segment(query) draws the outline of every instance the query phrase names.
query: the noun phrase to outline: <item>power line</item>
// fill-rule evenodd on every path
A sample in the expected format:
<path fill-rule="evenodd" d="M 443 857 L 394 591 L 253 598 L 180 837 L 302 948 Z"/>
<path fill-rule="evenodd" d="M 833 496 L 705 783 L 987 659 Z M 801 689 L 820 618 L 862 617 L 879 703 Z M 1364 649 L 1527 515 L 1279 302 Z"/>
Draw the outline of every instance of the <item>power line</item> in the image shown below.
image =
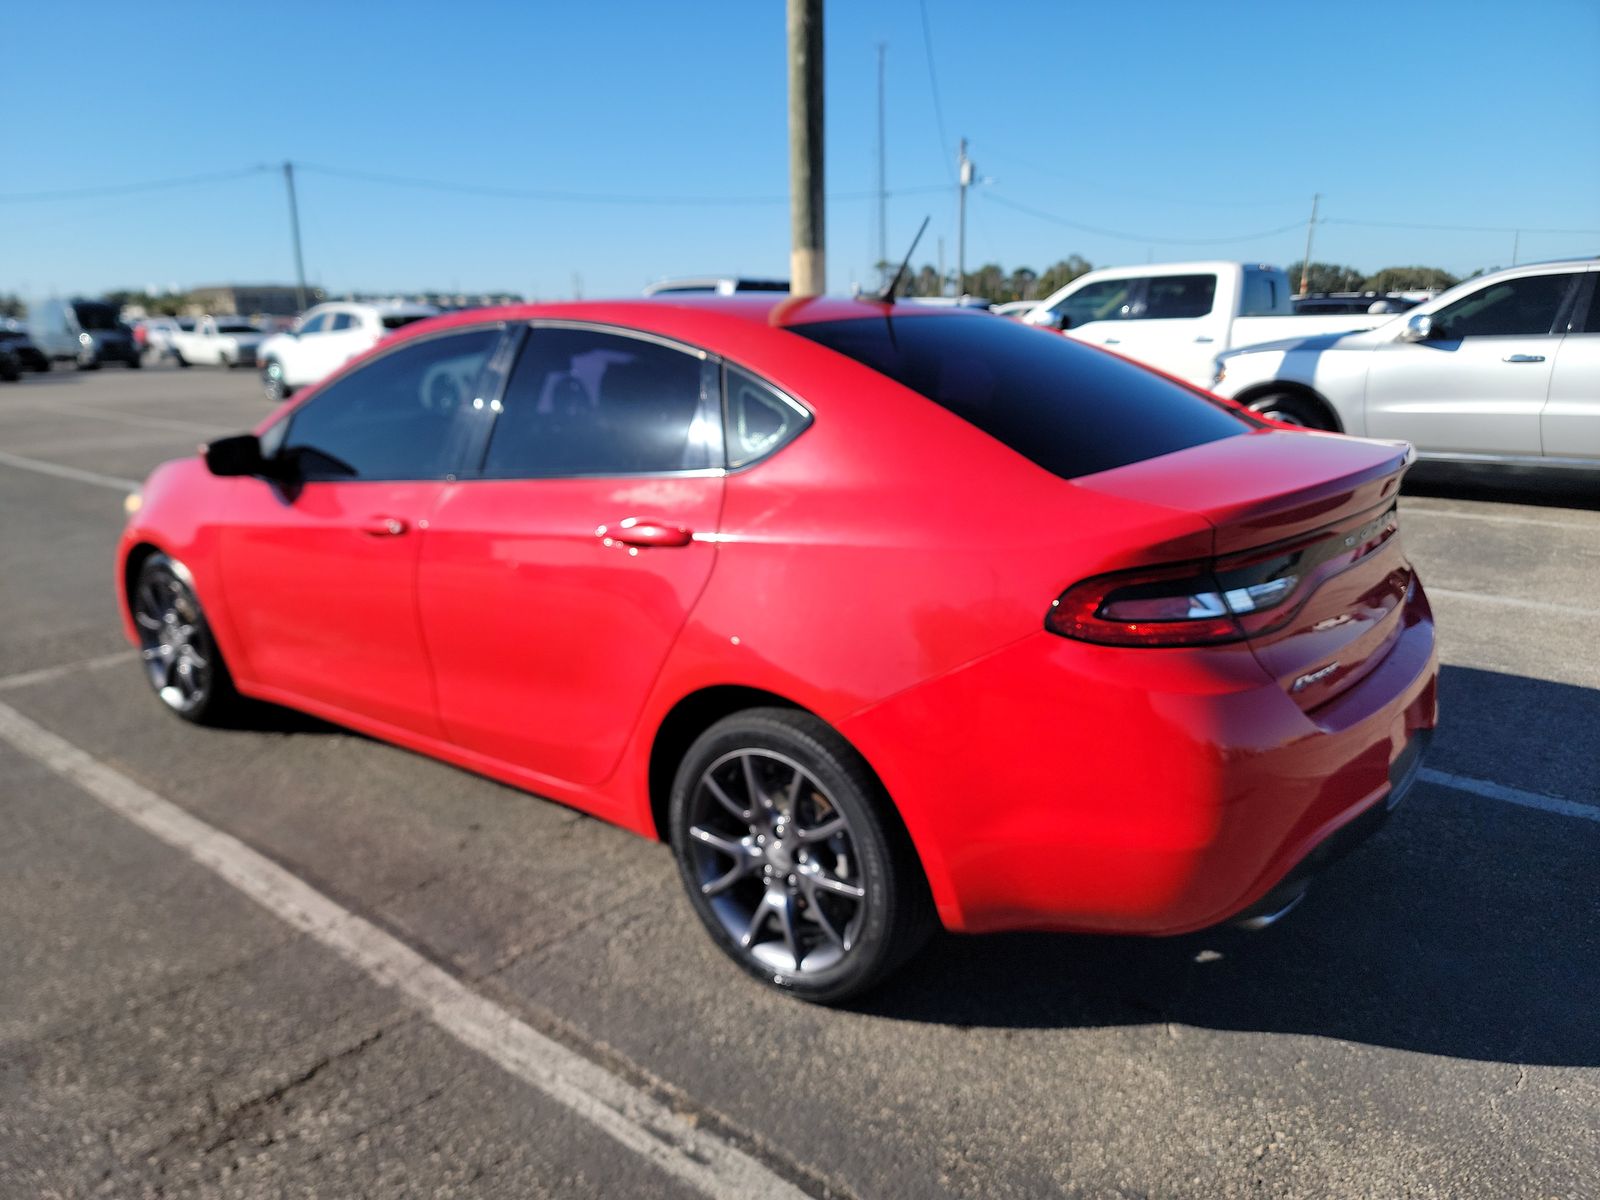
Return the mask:
<path fill-rule="evenodd" d="M 301 162 L 295 162 L 300 171 L 370 182 L 500 198 L 607 204 L 652 204 L 682 206 L 731 206 L 788 204 L 788 194 L 742 195 L 649 195 L 614 193 L 597 193 L 466 184 L 448 181 L 382 174 Z M 874 199 L 879 195 L 876 190 L 829 194 L 829 201 L 849 201 Z M 943 184 L 896 189 L 887 195 L 910 195 L 947 191 Z"/>
<path fill-rule="evenodd" d="M 1436 231 L 1502 233 L 1531 233 L 1569 235 L 1600 235 L 1600 229 L 1573 229 L 1539 228 L 1524 225 L 1499 227 L 1391 222 L 1341 218 L 1323 218 L 1322 222 L 1362 227 L 1388 228 Z"/>
<path fill-rule="evenodd" d="M 926 0 L 920 0 L 921 24 L 928 72 L 939 138 L 940 160 L 949 174 L 950 168 L 947 153 L 949 142 L 947 137 L 935 67 L 927 11 Z M 952 174 L 952 183 L 956 182 Z"/>
<path fill-rule="evenodd" d="M 1218 200 L 1192 194 L 1180 196 L 1160 194 L 1147 189 L 1119 187 L 1094 178 L 1067 172 L 1018 155 L 1007 149 L 996 151 L 990 143 L 985 142 L 984 149 L 986 154 L 1051 177 L 1113 195 L 1130 196 L 1165 203 L 1193 206 L 1219 208 L 1286 208 L 1299 205 L 1302 201 L 1297 199 Z"/>
<path fill-rule="evenodd" d="M 261 164 L 236 170 L 160 180 L 114 185 L 104 185 L 86 188 L 0 194 L 0 203 L 17 203 L 107 196 L 168 189 L 238 179 L 279 169 Z"/>
<path fill-rule="evenodd" d="M 1301 228 L 1301 221 L 1296 221 L 1273 229 L 1227 237 L 1189 238 L 1177 238 L 1128 233 L 1081 223 L 1016 202 L 988 192 L 982 194 L 990 201 L 1043 220 L 1069 228 L 1110 238 L 1146 244 L 1193 245 L 1218 245 L 1273 237 Z"/>

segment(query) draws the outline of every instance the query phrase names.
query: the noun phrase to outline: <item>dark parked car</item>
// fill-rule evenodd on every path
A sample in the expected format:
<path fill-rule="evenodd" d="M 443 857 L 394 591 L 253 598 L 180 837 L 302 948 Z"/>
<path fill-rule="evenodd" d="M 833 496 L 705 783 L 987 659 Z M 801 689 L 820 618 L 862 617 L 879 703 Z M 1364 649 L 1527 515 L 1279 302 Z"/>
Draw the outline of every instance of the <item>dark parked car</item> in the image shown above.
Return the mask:
<path fill-rule="evenodd" d="M 0 329 L 0 347 L 13 356 L 21 369 L 40 372 L 48 371 L 51 365 L 49 359 L 33 342 L 25 330 L 12 330 Z"/>

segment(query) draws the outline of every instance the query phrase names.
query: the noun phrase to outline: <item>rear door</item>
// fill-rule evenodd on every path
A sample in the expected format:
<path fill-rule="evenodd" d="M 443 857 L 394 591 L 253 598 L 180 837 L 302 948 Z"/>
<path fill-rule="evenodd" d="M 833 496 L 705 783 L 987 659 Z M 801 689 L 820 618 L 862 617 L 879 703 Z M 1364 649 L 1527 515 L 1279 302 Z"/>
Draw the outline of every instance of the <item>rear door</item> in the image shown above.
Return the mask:
<path fill-rule="evenodd" d="M 1202 386 L 1210 386 L 1215 355 L 1226 346 L 1228 312 L 1223 310 L 1224 301 L 1231 310 L 1232 295 L 1223 295 L 1216 272 L 1151 275 L 1140 280 L 1127 320 L 1101 340 L 1111 349 Z"/>
<path fill-rule="evenodd" d="M 495 326 L 412 341 L 352 372 L 303 404 L 263 438 L 264 446 L 297 462 L 297 482 L 287 486 L 256 478 L 238 479 L 220 539 L 225 588 L 253 680 L 292 697 L 367 717 L 403 730 L 435 736 L 439 733 L 430 667 L 417 614 L 415 585 L 420 546 L 430 518 L 454 471 L 479 377 L 503 335 Z"/>
<path fill-rule="evenodd" d="M 1433 313 L 1434 336 L 1417 343 L 1393 339 L 1380 343 L 1372 354 L 1366 393 L 1367 432 L 1370 436 L 1407 439 L 1424 452 L 1537 457 L 1543 453 L 1540 427 L 1561 335 L 1556 322 L 1566 313 L 1574 285 L 1584 274 L 1568 269 L 1494 280 Z"/>
<path fill-rule="evenodd" d="M 1591 267 L 1586 273 L 1577 307 L 1557 350 L 1547 401 L 1541 415 L 1541 438 L 1545 458 L 1578 461 L 1600 465 L 1600 268 Z"/>
<path fill-rule="evenodd" d="M 480 472 L 448 488 L 431 517 L 419 574 L 419 609 L 434 660 L 441 717 L 451 741 L 500 761 L 572 784 L 595 784 L 612 772 L 657 675 L 712 570 L 723 491 L 719 366 L 697 349 L 621 329 L 546 323 L 529 330 L 501 397 L 480 410 L 484 446 Z"/>

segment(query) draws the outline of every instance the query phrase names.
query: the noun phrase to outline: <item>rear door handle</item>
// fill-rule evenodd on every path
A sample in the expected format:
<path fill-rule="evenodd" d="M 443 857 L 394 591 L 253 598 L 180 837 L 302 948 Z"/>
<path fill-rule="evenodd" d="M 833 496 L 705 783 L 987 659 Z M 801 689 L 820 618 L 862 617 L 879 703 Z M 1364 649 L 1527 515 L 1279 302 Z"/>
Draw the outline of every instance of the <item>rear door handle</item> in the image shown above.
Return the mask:
<path fill-rule="evenodd" d="M 1199 343 L 1213 343 L 1215 338 L 1209 335 L 1200 335 L 1194 338 L 1194 342 Z"/>
<path fill-rule="evenodd" d="M 1116 338 L 1108 338 L 1110 337 L 1104 339 L 1103 344 L 1109 345 L 1116 344 L 1120 344 L 1120 339 Z"/>
<path fill-rule="evenodd" d="M 629 546 L 642 547 L 680 547 L 690 545 L 693 536 L 690 530 L 662 521 L 647 518 L 629 517 L 610 527 L 602 526 L 595 532 L 601 539 L 608 542 L 613 541 Z"/>
<path fill-rule="evenodd" d="M 1537 363 L 1545 361 L 1545 357 L 1540 355 L 1516 354 L 1512 354 L 1503 357 L 1502 361 L 1508 363 Z"/>
<path fill-rule="evenodd" d="M 393 537 L 400 536 L 406 533 L 409 527 L 407 522 L 400 518 L 388 516 L 376 516 L 368 519 L 360 525 L 361 531 L 371 537 Z"/>

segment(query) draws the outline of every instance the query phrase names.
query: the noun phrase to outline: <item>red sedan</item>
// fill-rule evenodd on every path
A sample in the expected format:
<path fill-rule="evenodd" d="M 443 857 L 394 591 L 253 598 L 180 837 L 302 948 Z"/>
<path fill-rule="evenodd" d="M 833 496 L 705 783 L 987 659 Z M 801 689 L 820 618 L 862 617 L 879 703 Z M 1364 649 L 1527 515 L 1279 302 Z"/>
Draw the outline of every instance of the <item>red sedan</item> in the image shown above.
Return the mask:
<path fill-rule="evenodd" d="M 257 429 L 155 471 L 119 546 L 118 583 L 127 625 L 161 701 L 189 721 L 216 722 L 249 698 L 288 705 L 571 805 L 672 845 L 692 905 L 720 947 L 755 976 L 811 1000 L 838 1000 L 868 987 L 916 950 L 930 930 L 1041 929 L 1170 935 L 1233 919 L 1267 920 L 1299 898 L 1308 871 L 1370 829 L 1407 789 L 1436 716 L 1434 622 L 1396 528 L 1405 446 L 1280 428 L 1105 352 L 984 314 L 863 302 L 761 296 L 535 306 L 469 312 L 416 325 L 280 409 Z"/>

